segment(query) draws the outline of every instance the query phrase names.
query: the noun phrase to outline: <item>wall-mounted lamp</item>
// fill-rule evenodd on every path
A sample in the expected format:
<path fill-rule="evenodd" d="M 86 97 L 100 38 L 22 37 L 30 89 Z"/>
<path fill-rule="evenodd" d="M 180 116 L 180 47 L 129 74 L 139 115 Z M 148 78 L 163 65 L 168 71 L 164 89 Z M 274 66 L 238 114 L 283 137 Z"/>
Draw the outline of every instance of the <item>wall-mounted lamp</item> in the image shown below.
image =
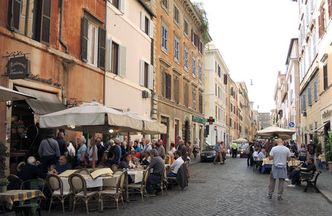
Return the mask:
<path fill-rule="evenodd" d="M 7 108 L 10 108 L 12 106 L 13 102 L 10 100 L 5 102 L 7 103 L 6 104 Z"/>

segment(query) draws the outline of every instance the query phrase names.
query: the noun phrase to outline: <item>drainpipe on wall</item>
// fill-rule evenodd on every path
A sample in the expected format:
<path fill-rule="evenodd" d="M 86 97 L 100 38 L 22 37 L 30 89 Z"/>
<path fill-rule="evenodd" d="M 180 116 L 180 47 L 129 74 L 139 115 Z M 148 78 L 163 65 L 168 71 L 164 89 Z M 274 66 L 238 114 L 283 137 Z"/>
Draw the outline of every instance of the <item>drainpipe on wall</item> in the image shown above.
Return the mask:
<path fill-rule="evenodd" d="M 63 18 L 64 4 L 63 0 L 59 0 L 59 6 L 60 12 L 59 10 L 60 15 L 59 30 L 59 40 L 60 44 L 64 47 L 66 53 L 68 53 L 68 47 L 64 41 L 63 42 L 62 33 L 62 28 Z"/>
<path fill-rule="evenodd" d="M 107 79 L 106 72 L 106 53 L 105 55 L 105 62 L 104 73 L 103 88 L 103 105 L 106 105 L 106 77 Z M 105 43 L 107 43 L 107 0 L 105 2 L 105 29 L 106 34 L 105 39 L 106 37 Z"/>

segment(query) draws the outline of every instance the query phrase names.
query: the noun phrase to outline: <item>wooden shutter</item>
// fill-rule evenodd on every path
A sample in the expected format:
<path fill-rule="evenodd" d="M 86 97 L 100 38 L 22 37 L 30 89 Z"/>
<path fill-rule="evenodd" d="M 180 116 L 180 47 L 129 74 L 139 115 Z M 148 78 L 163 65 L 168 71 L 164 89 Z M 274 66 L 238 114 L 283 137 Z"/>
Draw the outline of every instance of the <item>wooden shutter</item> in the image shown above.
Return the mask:
<path fill-rule="evenodd" d="M 162 93 L 163 97 L 166 97 L 166 73 L 164 72 L 162 72 L 162 86 L 161 84 L 162 88 Z"/>
<path fill-rule="evenodd" d="M 145 17 L 141 11 L 140 13 L 140 28 L 144 33 L 145 29 Z"/>
<path fill-rule="evenodd" d="M 144 79 L 145 81 L 144 76 L 144 63 L 146 63 L 142 60 L 140 60 L 139 63 L 139 84 L 140 86 L 144 86 Z"/>
<path fill-rule="evenodd" d="M 102 68 L 100 69 L 105 69 L 105 61 L 106 43 L 106 30 L 100 27 L 99 26 L 98 33 L 98 67 Z"/>
<path fill-rule="evenodd" d="M 149 36 L 150 38 L 154 38 L 154 28 L 153 21 L 151 20 L 149 20 Z"/>
<path fill-rule="evenodd" d="M 8 3 L 8 11 L 7 15 L 8 29 L 12 31 L 17 30 L 19 30 L 19 25 L 20 15 L 22 4 L 22 2 L 21 1 L 13 0 L 9 0 Z"/>
<path fill-rule="evenodd" d="M 106 44 L 106 61 L 105 65 L 106 69 L 107 72 L 111 72 L 112 68 L 112 39 L 110 36 L 108 39 L 107 37 Z"/>
<path fill-rule="evenodd" d="M 318 83 L 316 79 L 314 82 L 314 101 L 317 102 L 318 100 Z"/>
<path fill-rule="evenodd" d="M 172 80 L 171 79 L 171 75 L 167 74 L 166 75 L 166 98 L 171 99 L 171 89 L 172 85 L 171 84 Z"/>
<path fill-rule="evenodd" d="M 81 20 L 81 57 L 82 61 L 87 62 L 87 54 L 88 38 L 88 19 L 86 17 L 82 17 Z"/>
<path fill-rule="evenodd" d="M 126 47 L 122 46 L 120 46 L 119 53 L 120 51 L 119 56 L 119 61 L 118 68 L 119 66 L 118 70 L 119 76 L 124 77 L 125 77 L 126 73 Z"/>
<path fill-rule="evenodd" d="M 149 65 L 148 80 L 148 88 L 151 90 L 153 90 L 153 79 L 154 81 L 153 77 L 154 79 L 153 74 L 153 65 Z"/>
<path fill-rule="evenodd" d="M 51 0 L 44 0 L 43 2 L 42 9 L 41 26 L 41 35 L 40 37 L 42 42 L 49 43 L 50 41 L 50 28 L 51 4 Z"/>
<path fill-rule="evenodd" d="M 119 0 L 119 10 L 124 13 L 125 11 L 125 0 Z"/>

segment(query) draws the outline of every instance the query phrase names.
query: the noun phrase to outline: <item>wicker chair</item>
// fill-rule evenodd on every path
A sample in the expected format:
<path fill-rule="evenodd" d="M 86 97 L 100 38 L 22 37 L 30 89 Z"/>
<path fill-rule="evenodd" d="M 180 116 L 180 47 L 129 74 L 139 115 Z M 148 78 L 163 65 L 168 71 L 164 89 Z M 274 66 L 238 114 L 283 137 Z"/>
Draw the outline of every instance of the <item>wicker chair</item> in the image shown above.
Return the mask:
<path fill-rule="evenodd" d="M 57 199 L 61 201 L 63 213 L 64 213 L 64 203 L 65 199 L 71 195 L 73 194 L 69 191 L 63 191 L 63 183 L 61 179 L 56 175 L 50 175 L 46 178 L 46 182 L 52 193 L 49 208 L 49 213 L 54 199 Z"/>
<path fill-rule="evenodd" d="M 123 196 L 124 188 L 126 182 L 125 182 L 127 178 L 127 171 L 124 171 L 120 176 L 117 182 L 116 188 L 106 189 L 99 192 L 99 194 L 100 210 L 103 211 L 103 202 L 105 197 L 110 197 L 114 199 L 115 200 L 117 209 L 119 209 L 119 205 L 118 204 L 120 198 L 124 207 L 124 200 Z"/>
<path fill-rule="evenodd" d="M 16 171 L 19 172 L 23 169 L 22 168 L 27 164 L 23 161 L 19 163 L 18 164 L 16 168 Z"/>
<path fill-rule="evenodd" d="M 29 214 L 35 215 L 35 212 L 38 212 L 39 215 L 41 215 L 41 210 L 40 206 L 42 199 L 41 197 L 37 197 L 37 198 L 25 201 L 25 202 L 15 209 L 19 211 L 30 209 L 31 211 Z M 39 179 L 33 179 L 27 180 L 22 182 L 21 187 L 21 189 L 40 190 L 42 192 L 44 191 L 45 183 L 46 182 L 42 179 L 38 178 Z"/>
<path fill-rule="evenodd" d="M 96 196 L 98 196 L 98 192 L 94 191 L 91 192 L 87 190 L 86 182 L 83 176 L 79 174 L 75 173 L 71 175 L 70 175 L 68 179 L 68 180 L 70 187 L 71 190 L 74 196 L 73 201 L 73 212 L 74 214 L 76 202 L 79 200 L 83 200 L 84 201 L 86 206 L 86 210 L 87 214 L 89 214 L 88 201 L 92 198 Z"/>
<path fill-rule="evenodd" d="M 128 184 L 128 189 L 130 194 L 140 193 L 141 195 L 142 201 L 144 201 L 144 194 L 146 191 L 146 184 L 149 174 L 148 170 L 144 170 L 143 173 L 143 178 L 141 183 L 138 183 Z"/>
<path fill-rule="evenodd" d="M 21 179 L 17 176 L 13 174 L 10 174 L 7 178 L 7 179 L 9 182 L 9 184 L 7 186 L 7 190 L 14 190 L 21 189 L 21 185 L 23 181 L 22 179 Z"/>

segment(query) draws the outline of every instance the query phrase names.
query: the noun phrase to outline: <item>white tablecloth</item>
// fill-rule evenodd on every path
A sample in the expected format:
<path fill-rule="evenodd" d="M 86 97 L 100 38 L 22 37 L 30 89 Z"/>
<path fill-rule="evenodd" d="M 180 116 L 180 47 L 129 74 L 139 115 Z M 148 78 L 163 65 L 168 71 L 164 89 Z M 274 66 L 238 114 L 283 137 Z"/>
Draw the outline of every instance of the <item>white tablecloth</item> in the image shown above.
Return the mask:
<path fill-rule="evenodd" d="M 128 175 L 130 175 L 132 179 L 135 182 L 133 183 L 138 183 L 142 182 L 143 178 L 143 170 L 128 170 Z"/>

